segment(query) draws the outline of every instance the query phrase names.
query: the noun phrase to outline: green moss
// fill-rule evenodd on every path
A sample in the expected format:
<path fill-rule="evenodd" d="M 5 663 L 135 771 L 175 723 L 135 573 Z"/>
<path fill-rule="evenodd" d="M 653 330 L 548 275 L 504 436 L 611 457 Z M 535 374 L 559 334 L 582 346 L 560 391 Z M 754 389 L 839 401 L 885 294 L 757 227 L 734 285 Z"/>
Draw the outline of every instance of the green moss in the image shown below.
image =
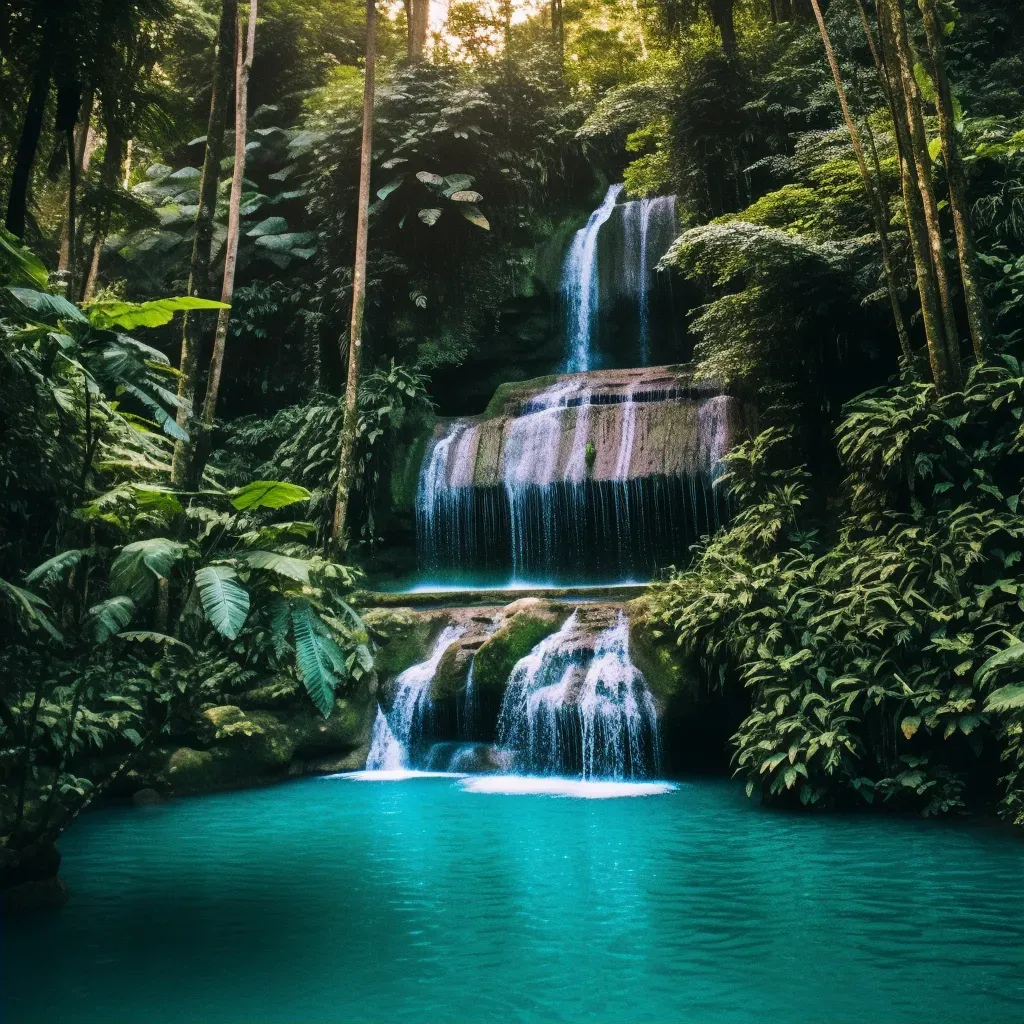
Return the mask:
<path fill-rule="evenodd" d="M 210 788 L 212 784 L 212 777 L 215 771 L 215 756 L 208 751 L 201 751 L 186 747 L 177 748 L 170 756 L 166 766 L 166 771 L 169 781 L 176 791 L 190 791 L 196 789 Z"/>
<path fill-rule="evenodd" d="M 412 511 L 415 506 L 419 475 L 425 449 L 433 433 L 437 421 L 435 417 L 429 416 L 410 444 L 396 445 L 391 465 L 390 483 L 391 501 L 394 509 Z"/>
<path fill-rule="evenodd" d="M 513 382 L 502 384 L 496 390 L 484 413 L 485 419 L 503 415 L 509 406 L 516 406 L 527 398 L 555 384 L 559 379 L 559 375 L 553 374 L 525 381 Z"/>
<path fill-rule="evenodd" d="M 474 665 L 474 683 L 487 700 L 501 699 L 514 665 L 540 642 L 558 629 L 570 612 L 564 608 L 554 608 L 535 599 L 527 599 L 516 604 L 524 606 L 512 614 L 495 633 L 488 638 L 477 652 Z"/>
<path fill-rule="evenodd" d="M 655 635 L 657 631 L 651 620 L 650 597 L 642 597 L 629 603 L 626 608 L 630 624 L 630 653 L 632 661 L 643 674 L 661 712 L 674 702 L 693 700 L 696 696 L 694 680 L 681 653 L 670 641 Z"/>
<path fill-rule="evenodd" d="M 374 657 L 378 678 L 382 680 L 390 678 L 409 667 L 426 659 L 432 635 L 435 631 L 433 618 L 414 612 L 407 608 L 375 608 L 367 611 L 362 616 L 364 624 L 377 646 Z"/>

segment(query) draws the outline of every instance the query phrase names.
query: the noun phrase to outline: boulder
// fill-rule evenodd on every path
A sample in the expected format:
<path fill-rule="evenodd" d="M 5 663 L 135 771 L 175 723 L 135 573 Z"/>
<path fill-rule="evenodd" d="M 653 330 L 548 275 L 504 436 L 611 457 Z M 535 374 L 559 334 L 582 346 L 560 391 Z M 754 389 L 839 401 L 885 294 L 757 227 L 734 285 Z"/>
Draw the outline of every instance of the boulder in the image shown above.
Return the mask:
<path fill-rule="evenodd" d="M 156 789 L 150 788 L 143 788 L 134 793 L 132 797 L 132 803 L 137 806 L 152 806 L 160 804 L 164 802 L 164 798 Z"/>
<path fill-rule="evenodd" d="M 371 608 L 362 614 L 363 624 L 378 646 L 374 658 L 376 672 L 380 681 L 392 678 L 409 667 L 425 660 L 429 655 L 432 643 L 445 624 L 444 612 L 419 612 L 406 608 L 382 608 Z"/>

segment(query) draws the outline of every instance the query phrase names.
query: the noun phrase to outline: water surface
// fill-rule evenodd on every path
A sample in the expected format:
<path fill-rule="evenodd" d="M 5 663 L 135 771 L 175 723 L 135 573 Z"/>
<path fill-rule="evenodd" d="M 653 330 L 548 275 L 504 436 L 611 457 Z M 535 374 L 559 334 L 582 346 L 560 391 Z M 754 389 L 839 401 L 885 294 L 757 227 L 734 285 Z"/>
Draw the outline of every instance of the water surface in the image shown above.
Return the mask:
<path fill-rule="evenodd" d="M 390 783 L 341 778 L 304 780 L 273 788 L 90 813 L 63 840 L 64 874 L 74 898 L 64 910 L 7 920 L 3 933 L 0 1018 L 12 1021 L 667 1021 L 1002 1021 L 1024 1018 L 1024 842 L 1013 833 L 976 824 L 949 824 L 890 818 L 786 815 L 758 810 L 730 783 L 701 781 L 636 799 L 574 799 L 574 788 L 417 776 Z"/>

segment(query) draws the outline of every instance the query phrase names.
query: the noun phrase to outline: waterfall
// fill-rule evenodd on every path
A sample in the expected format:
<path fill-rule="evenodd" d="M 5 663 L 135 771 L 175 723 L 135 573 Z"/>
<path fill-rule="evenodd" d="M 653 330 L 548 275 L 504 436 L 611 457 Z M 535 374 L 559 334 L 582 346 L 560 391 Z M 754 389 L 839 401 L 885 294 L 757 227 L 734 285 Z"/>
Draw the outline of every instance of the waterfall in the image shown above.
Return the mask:
<path fill-rule="evenodd" d="M 580 628 L 578 609 L 558 631 L 544 640 L 514 666 L 500 712 L 498 731 L 499 744 L 510 749 L 519 769 L 547 774 L 581 774 L 586 778 L 637 778 L 656 773 L 660 766 L 660 745 L 655 704 L 644 679 L 629 657 L 628 622 L 620 609 L 615 624 L 593 637 Z"/>
<path fill-rule="evenodd" d="M 649 295 L 652 285 L 651 278 L 653 269 L 674 240 L 676 232 L 675 196 L 641 200 L 638 271 L 639 341 L 641 365 L 647 366 L 649 358 Z"/>
<path fill-rule="evenodd" d="M 463 635 L 465 630 L 463 626 L 449 625 L 440 634 L 428 659 L 405 670 L 395 680 L 395 695 L 390 713 L 386 716 L 379 707 L 366 764 L 367 770 L 394 770 L 409 767 L 417 748 L 423 739 L 424 723 L 430 711 L 429 690 L 439 663 L 449 646 Z"/>
<path fill-rule="evenodd" d="M 593 322 L 598 310 L 597 242 L 600 229 L 611 215 L 617 198 L 623 187 L 619 183 L 609 188 L 601 204 L 590 216 L 585 226 L 576 232 L 563 265 L 562 288 L 567 314 L 567 371 L 572 372 L 586 371 L 592 369 L 591 342 Z"/>
<path fill-rule="evenodd" d="M 666 196 L 619 202 L 623 185 L 613 185 L 607 192 L 600 206 L 591 215 L 586 225 L 574 237 L 563 265 L 561 289 L 565 311 L 566 366 L 569 372 L 591 370 L 602 363 L 595 350 L 601 317 L 618 302 L 628 302 L 635 311 L 636 358 L 629 360 L 641 366 L 649 366 L 651 334 L 650 297 L 656 283 L 655 267 L 675 238 L 677 230 L 675 196 Z M 618 352 L 619 361 L 627 354 Z"/>
<path fill-rule="evenodd" d="M 538 550 L 545 562 L 550 562 L 554 522 L 554 508 L 550 502 L 541 502 L 539 506 L 530 499 L 538 488 L 549 491 L 555 480 L 564 431 L 563 420 L 570 399 L 574 398 L 579 388 L 577 381 L 562 384 L 557 384 L 534 397 L 526 408 L 530 410 L 509 422 L 504 438 L 502 478 L 510 515 L 511 548 L 513 576 L 517 578 L 527 569 L 527 557 Z"/>
<path fill-rule="evenodd" d="M 659 568 L 684 561 L 691 544 L 726 521 L 729 511 L 724 493 L 714 486 L 743 414 L 736 398 L 683 387 L 671 377 L 627 371 L 610 386 L 592 374 L 566 378 L 536 393 L 493 419 L 452 421 L 441 427 L 423 462 L 417 501 L 417 529 L 421 564 L 427 572 L 493 571 L 496 580 L 551 581 L 648 579 Z"/>

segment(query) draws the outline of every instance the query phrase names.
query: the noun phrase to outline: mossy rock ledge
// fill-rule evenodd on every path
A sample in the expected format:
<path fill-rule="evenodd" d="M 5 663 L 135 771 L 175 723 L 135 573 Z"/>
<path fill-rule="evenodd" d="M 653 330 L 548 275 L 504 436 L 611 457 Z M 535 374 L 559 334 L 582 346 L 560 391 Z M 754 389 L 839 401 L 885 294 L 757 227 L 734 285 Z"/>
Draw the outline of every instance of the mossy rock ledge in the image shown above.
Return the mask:
<path fill-rule="evenodd" d="M 505 607 L 500 626 L 484 640 L 476 653 L 474 667 L 474 682 L 484 722 L 495 723 L 510 676 L 515 664 L 544 639 L 559 629 L 571 613 L 571 607 L 535 598 L 523 598 Z"/>
<path fill-rule="evenodd" d="M 325 719 L 312 708 L 305 694 L 298 694 L 291 703 L 268 710 L 251 707 L 269 698 L 267 693 L 238 695 L 239 703 L 207 707 L 188 734 L 178 737 L 180 745 L 158 751 L 151 761 L 151 770 L 140 775 L 137 781 L 161 794 L 181 795 L 260 785 L 301 775 L 361 768 L 365 762 L 375 710 L 375 678 L 370 677 L 351 695 L 337 699 L 331 715 Z"/>
<path fill-rule="evenodd" d="M 644 596 L 629 603 L 625 608 L 630 626 L 630 655 L 633 662 L 643 675 L 654 698 L 660 718 L 680 713 L 696 703 L 698 695 L 696 679 L 688 669 L 685 660 L 676 646 L 670 641 L 658 635 L 660 631 L 653 621 L 653 612 L 650 596 Z"/>

